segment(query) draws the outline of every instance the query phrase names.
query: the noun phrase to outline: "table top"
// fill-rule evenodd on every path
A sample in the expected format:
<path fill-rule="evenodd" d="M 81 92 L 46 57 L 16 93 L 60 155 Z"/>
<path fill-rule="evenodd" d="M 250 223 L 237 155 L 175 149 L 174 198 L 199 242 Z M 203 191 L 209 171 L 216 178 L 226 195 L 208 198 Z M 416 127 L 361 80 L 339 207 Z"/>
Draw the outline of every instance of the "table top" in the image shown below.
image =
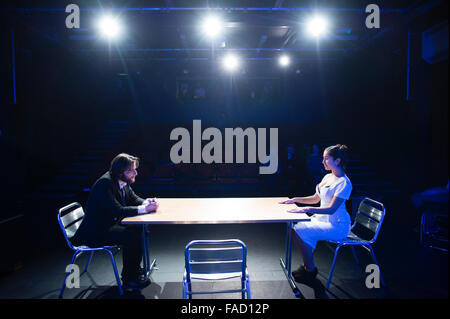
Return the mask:
<path fill-rule="evenodd" d="M 286 197 L 258 197 L 256 198 L 158 198 L 159 207 L 157 212 L 130 217 L 123 219 L 121 224 L 215 224 L 238 223 L 271 223 L 295 221 L 309 221 L 310 219 L 306 214 L 288 213 L 287 210 L 297 207 L 294 205 L 289 205 L 279 204 L 279 202 L 289 199 Z"/>

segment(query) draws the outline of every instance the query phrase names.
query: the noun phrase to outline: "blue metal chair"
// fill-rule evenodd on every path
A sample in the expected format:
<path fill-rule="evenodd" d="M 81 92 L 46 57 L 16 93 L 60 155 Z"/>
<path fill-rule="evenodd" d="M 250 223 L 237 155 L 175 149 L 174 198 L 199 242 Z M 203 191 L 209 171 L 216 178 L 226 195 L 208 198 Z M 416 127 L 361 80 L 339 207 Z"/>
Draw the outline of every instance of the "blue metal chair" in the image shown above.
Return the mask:
<path fill-rule="evenodd" d="M 75 202 L 68 205 L 60 209 L 57 216 L 58 221 L 69 248 L 75 251 L 72 257 L 71 264 L 73 264 L 76 258 L 84 252 L 90 252 L 89 257 L 84 269 L 84 272 L 86 272 L 92 256 L 95 251 L 105 251 L 109 254 L 112 265 L 119 290 L 119 294 L 123 296 L 123 291 L 120 279 L 118 273 L 113 252 L 113 250 L 118 249 L 118 246 L 105 246 L 92 248 L 87 246 L 73 246 L 70 240 L 76 233 L 84 218 L 84 213 L 83 209 L 79 203 Z M 62 298 L 64 290 L 66 286 L 66 281 L 69 274 L 67 272 L 58 298 Z"/>
<path fill-rule="evenodd" d="M 351 226 L 351 230 L 349 234 L 345 239 L 336 241 L 331 240 L 326 242 L 337 244 L 335 251 L 333 260 L 326 287 L 327 290 L 330 285 L 339 249 L 343 246 L 351 246 L 357 263 L 360 264 L 353 246 L 361 246 L 371 253 L 371 255 L 375 263 L 379 267 L 373 249 L 371 245 L 376 241 L 385 215 L 385 206 L 381 203 L 366 197 L 361 202 L 357 211 L 353 225 Z M 366 240 L 354 234 L 355 228 L 358 224 L 365 230 L 369 232 L 372 236 L 372 238 Z M 385 283 L 380 271 L 380 277 L 382 285 L 385 286 Z"/>
<path fill-rule="evenodd" d="M 185 270 L 183 278 L 183 282 L 182 293 L 183 299 L 192 299 L 193 294 L 236 293 L 240 292 L 243 298 L 251 299 L 251 295 L 249 277 L 247 267 L 247 249 L 245 245 L 241 240 L 234 239 L 228 240 L 195 240 L 190 242 L 185 248 Z M 226 279 L 241 278 L 241 289 L 228 290 L 202 291 L 192 291 L 192 279 L 213 281 L 218 280 L 228 280 Z"/>

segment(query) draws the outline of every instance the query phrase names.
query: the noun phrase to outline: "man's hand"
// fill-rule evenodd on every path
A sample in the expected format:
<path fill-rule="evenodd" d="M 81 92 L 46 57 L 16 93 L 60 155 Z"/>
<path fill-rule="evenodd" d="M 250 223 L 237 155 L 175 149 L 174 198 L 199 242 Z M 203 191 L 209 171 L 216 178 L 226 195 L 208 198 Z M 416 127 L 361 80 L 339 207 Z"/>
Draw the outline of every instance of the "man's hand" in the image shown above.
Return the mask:
<path fill-rule="evenodd" d="M 157 211 L 158 207 L 159 207 L 159 203 L 158 203 L 155 201 L 149 201 L 148 205 L 146 206 L 145 207 L 145 213 L 149 213 L 152 212 Z"/>

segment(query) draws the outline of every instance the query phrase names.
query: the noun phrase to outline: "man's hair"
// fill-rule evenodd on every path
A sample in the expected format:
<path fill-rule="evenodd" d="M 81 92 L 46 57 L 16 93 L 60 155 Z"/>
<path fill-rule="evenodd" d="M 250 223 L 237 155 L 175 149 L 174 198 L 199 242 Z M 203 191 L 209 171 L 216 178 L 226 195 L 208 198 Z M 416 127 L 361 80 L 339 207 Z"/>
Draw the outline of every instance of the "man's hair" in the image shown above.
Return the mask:
<path fill-rule="evenodd" d="M 133 164 L 134 162 L 136 165 L 136 169 L 139 165 L 139 158 L 125 153 L 122 153 L 118 155 L 111 161 L 110 169 L 109 171 L 113 179 L 114 179 L 118 180 L 123 178 L 124 171 L 130 168 Z"/>

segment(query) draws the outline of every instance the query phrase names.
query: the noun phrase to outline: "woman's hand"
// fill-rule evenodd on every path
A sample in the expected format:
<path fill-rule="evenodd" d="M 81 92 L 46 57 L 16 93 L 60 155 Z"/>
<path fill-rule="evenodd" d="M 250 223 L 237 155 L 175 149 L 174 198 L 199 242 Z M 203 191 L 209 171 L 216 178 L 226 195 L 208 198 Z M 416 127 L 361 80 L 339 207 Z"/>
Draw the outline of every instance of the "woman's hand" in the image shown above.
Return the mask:
<path fill-rule="evenodd" d="M 289 213 L 309 213 L 311 208 L 312 207 L 300 207 L 302 208 L 297 208 L 288 210 Z"/>
<path fill-rule="evenodd" d="M 278 203 L 280 204 L 293 204 L 295 203 L 295 199 L 291 199 L 287 200 L 284 201 Z"/>

